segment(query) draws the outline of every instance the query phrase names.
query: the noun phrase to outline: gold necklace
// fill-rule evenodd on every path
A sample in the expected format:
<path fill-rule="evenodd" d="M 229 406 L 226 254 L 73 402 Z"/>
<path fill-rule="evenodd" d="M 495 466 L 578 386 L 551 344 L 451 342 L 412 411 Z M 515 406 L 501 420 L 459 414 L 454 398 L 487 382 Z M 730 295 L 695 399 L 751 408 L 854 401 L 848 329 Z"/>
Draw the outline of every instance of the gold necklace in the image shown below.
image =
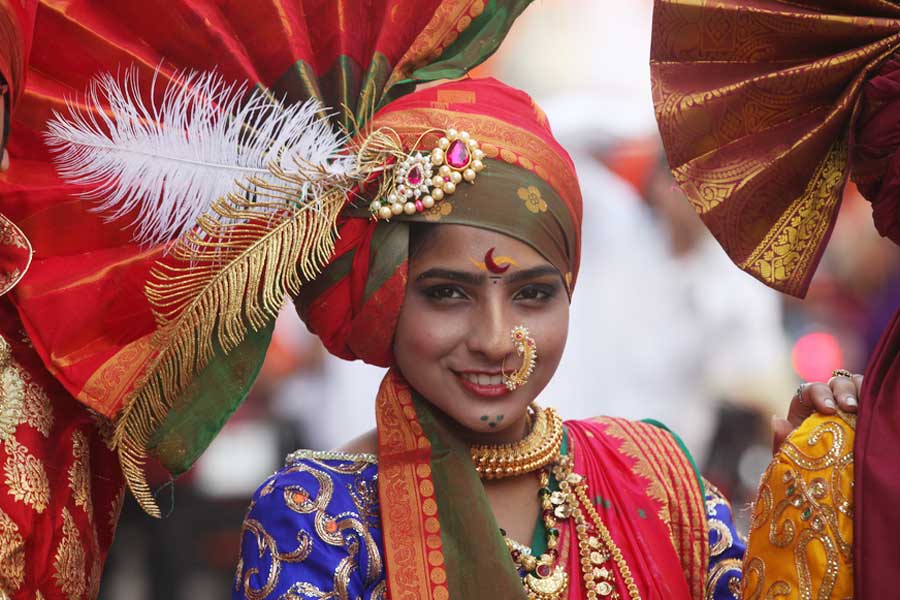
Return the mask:
<path fill-rule="evenodd" d="M 553 408 L 541 408 L 533 404 L 534 423 L 528 435 L 522 440 L 513 444 L 491 445 L 476 445 L 470 446 L 471 459 L 481 479 L 497 479 L 525 474 L 543 468 L 552 462 L 559 454 L 562 442 L 563 432 L 562 420 Z"/>
<path fill-rule="evenodd" d="M 502 532 L 513 562 L 524 571 L 522 582 L 528 600 L 562 600 L 567 592 L 569 576 L 562 565 L 558 564 L 559 520 L 574 518 L 584 585 L 588 600 L 622 600 L 615 586 L 615 568 L 621 576 L 631 600 L 640 600 L 640 595 L 627 563 L 589 498 L 586 478 L 572 471 L 572 457 L 558 455 L 553 465 L 542 470 L 540 494 L 543 520 L 547 530 L 547 551 L 538 558 L 531 555 L 531 550 L 512 540 Z M 551 470 L 559 485 L 559 491 L 551 491 L 549 487 L 549 474 Z"/>
<path fill-rule="evenodd" d="M 506 532 L 500 529 L 514 563 L 523 570 L 522 581 L 528 600 L 558 600 L 564 597 L 568 586 L 568 575 L 564 567 L 556 563 L 559 554 L 557 549 L 560 533 L 557 527 L 557 514 L 551 500 L 552 493 L 549 487 L 549 467 L 544 467 L 540 474 L 542 514 L 543 521 L 547 532 L 547 551 L 538 558 L 532 555 L 531 549 L 507 537 Z"/>
<path fill-rule="evenodd" d="M 620 574 L 631 600 L 640 600 L 640 594 L 629 568 L 620 550 L 590 500 L 586 478 L 572 471 L 573 460 L 568 456 L 561 456 L 552 470 L 559 484 L 562 501 L 575 520 L 575 529 L 579 547 L 580 561 L 588 600 L 606 599 L 613 600 L 620 600 L 620 596 L 615 588 L 615 579 L 612 562 Z"/>

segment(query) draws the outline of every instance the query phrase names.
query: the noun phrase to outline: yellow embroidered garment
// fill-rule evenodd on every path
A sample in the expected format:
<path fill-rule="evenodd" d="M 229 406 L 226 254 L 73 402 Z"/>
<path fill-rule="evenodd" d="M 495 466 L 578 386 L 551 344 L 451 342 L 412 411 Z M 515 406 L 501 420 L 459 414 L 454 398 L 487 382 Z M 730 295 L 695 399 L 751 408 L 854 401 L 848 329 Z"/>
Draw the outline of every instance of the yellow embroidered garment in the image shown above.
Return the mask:
<path fill-rule="evenodd" d="M 835 416 L 813 415 L 790 435 L 763 476 L 752 515 L 748 548 L 745 556 L 742 598 L 748 600 L 760 598 L 853 598 L 852 522 L 853 518 L 853 447 L 856 416 L 838 412 Z"/>

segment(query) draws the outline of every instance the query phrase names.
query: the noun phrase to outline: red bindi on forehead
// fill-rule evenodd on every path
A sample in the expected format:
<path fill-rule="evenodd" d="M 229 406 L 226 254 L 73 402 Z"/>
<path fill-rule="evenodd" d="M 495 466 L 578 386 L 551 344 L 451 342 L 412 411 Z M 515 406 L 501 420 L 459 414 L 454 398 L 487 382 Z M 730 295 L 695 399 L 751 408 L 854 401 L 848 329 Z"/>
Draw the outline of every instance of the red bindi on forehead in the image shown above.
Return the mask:
<path fill-rule="evenodd" d="M 511 266 L 518 266 L 517 261 L 509 256 L 493 256 L 496 248 L 492 247 L 485 253 L 483 262 L 470 258 L 470 262 L 480 270 L 489 272 L 495 274 L 503 274 L 507 272 Z"/>

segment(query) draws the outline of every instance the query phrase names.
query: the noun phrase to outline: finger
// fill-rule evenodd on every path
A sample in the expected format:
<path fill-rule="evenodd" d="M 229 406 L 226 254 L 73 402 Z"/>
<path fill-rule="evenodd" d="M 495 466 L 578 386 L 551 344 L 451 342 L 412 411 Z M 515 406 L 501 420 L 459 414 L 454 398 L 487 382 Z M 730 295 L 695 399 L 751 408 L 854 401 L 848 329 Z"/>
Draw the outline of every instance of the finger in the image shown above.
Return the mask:
<path fill-rule="evenodd" d="M 786 419 L 772 415 L 771 425 L 773 433 L 773 446 L 772 450 L 773 456 L 778 452 L 788 435 L 794 430 L 794 426 Z"/>
<path fill-rule="evenodd" d="M 2 159 L 0 159 L 0 172 L 5 172 L 9 167 L 9 163 L 10 161 L 8 151 L 4 148 L 2 155 Z"/>
<path fill-rule="evenodd" d="M 858 406 L 857 387 L 853 380 L 849 377 L 842 375 L 833 376 L 829 381 L 829 385 L 831 392 L 839 407 L 846 412 L 856 412 Z"/>
<path fill-rule="evenodd" d="M 864 376 L 860 374 L 854 374 L 851 378 L 854 383 L 856 387 L 857 399 L 859 399 L 861 394 L 862 388 L 863 386 Z"/>
<path fill-rule="evenodd" d="M 819 382 L 803 384 L 792 400 L 788 413 L 788 421 L 795 427 L 800 425 L 807 417 L 816 412 L 824 414 L 835 414 L 837 406 L 830 388 L 827 384 Z"/>

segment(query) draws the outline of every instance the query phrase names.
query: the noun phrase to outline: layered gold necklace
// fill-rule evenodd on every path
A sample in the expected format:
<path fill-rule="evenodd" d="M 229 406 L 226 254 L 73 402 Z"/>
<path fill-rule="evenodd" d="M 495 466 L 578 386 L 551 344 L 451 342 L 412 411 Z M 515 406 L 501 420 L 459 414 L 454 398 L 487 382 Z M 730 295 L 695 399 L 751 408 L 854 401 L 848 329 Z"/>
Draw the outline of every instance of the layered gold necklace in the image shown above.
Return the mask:
<path fill-rule="evenodd" d="M 527 436 L 519 442 L 499 445 L 476 445 L 470 446 L 471 457 L 477 472 L 482 479 L 497 479 L 521 475 L 538 470 L 550 464 L 560 453 L 563 435 L 562 419 L 553 408 L 542 408 L 532 404 L 533 423 Z"/>
<path fill-rule="evenodd" d="M 588 600 L 622 600 L 615 586 L 617 570 L 631 600 L 640 600 L 640 595 L 626 561 L 590 500 L 586 478 L 574 472 L 572 457 L 561 455 L 563 431 L 562 420 L 553 408 L 542 409 L 532 405 L 533 422 L 530 433 L 519 443 L 493 446 L 482 445 L 470 447 L 472 458 L 481 479 L 495 479 L 514 476 L 540 470 L 540 491 L 542 519 L 547 532 L 547 551 L 538 557 L 532 555 L 531 549 L 511 539 L 501 530 L 512 560 L 522 574 L 522 584 L 528 600 L 563 600 L 568 589 L 569 576 L 563 564 L 559 564 L 559 522 L 574 518 L 584 587 Z M 560 489 L 554 492 L 550 487 L 551 472 Z"/>

